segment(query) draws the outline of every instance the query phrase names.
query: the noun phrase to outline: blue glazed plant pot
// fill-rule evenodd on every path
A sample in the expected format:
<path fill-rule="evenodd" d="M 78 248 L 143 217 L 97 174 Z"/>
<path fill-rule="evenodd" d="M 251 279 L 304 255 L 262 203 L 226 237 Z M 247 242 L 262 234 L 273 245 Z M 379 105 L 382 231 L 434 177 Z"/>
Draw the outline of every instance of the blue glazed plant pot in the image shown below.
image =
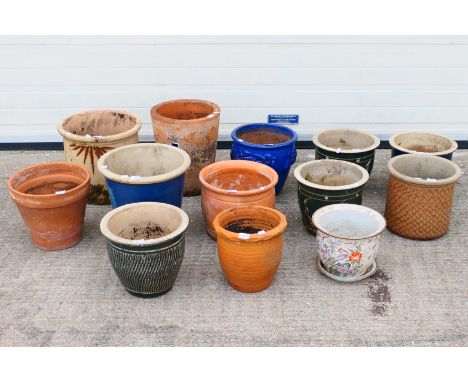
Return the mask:
<path fill-rule="evenodd" d="M 269 166 L 277 172 L 279 179 L 275 188 L 276 196 L 280 193 L 288 176 L 290 168 L 296 161 L 296 152 L 295 143 L 297 140 L 297 135 L 295 131 L 287 127 L 273 124 L 255 123 L 241 126 L 235 129 L 231 134 L 233 142 L 231 152 L 231 159 L 236 160 L 248 160 L 258 162 Z"/>
<path fill-rule="evenodd" d="M 422 153 L 442 157 L 451 160 L 453 153 L 458 149 L 458 144 L 453 140 L 445 136 L 427 132 L 417 132 L 404 132 L 395 134 L 390 137 L 389 143 L 392 148 L 392 157 L 404 154 Z"/>
<path fill-rule="evenodd" d="M 185 172 L 190 167 L 190 157 L 184 150 L 168 145 L 156 143 L 144 143 L 130 145 L 115 149 L 105 154 L 99 159 L 98 168 L 105 177 L 113 209 L 129 203 L 146 202 L 157 202 L 170 204 L 179 207 L 181 206 Z"/>

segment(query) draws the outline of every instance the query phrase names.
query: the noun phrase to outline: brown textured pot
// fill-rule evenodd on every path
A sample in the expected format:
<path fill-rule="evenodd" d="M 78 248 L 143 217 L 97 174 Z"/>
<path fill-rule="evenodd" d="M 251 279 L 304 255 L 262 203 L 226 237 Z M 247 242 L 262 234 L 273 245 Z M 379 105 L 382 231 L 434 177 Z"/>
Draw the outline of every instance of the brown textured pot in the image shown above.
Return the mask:
<path fill-rule="evenodd" d="M 201 192 L 201 204 L 208 234 L 214 238 L 216 234 L 212 223 L 217 214 L 223 210 L 248 204 L 262 205 L 268 207 L 274 207 L 275 203 L 275 190 L 274 188 L 278 181 L 278 174 L 271 168 L 263 164 L 255 162 L 242 160 L 231 160 L 214 163 L 204 168 L 199 175 L 202 187 Z"/>
<path fill-rule="evenodd" d="M 104 177 L 97 168 L 97 163 L 100 157 L 107 152 L 115 148 L 131 144 L 138 143 L 138 133 L 141 127 L 141 123 L 138 117 L 124 111 L 108 109 L 100 109 L 87 111 L 72 115 L 59 124 L 58 129 L 59 133 L 63 136 L 64 143 L 65 161 L 84 165 L 88 170 L 91 176 L 91 190 L 88 198 L 90 203 L 95 204 L 109 204 L 110 202 L 108 193 Z"/>
<path fill-rule="evenodd" d="M 283 234 L 287 225 L 286 217 L 275 209 L 254 205 L 248 205 L 222 211 L 215 218 L 213 224 L 217 234 L 217 241 L 218 253 L 222 269 L 232 287 L 240 292 L 259 292 L 269 287 L 278 268 L 281 260 L 283 247 Z"/>
<path fill-rule="evenodd" d="M 71 247 L 80 241 L 82 237 L 86 200 L 90 187 L 90 176 L 86 168 L 80 165 L 60 162 L 53 162 L 40 164 L 24 168 L 14 173 L 8 180 L 8 189 L 13 200 L 16 204 L 30 232 L 33 243 L 40 248 L 48 250 L 57 250 Z"/>
<path fill-rule="evenodd" d="M 153 127 L 155 141 L 159 143 L 169 144 L 180 148 L 186 151 L 189 155 L 191 159 L 191 165 L 185 176 L 184 196 L 200 195 L 200 189 L 199 174 L 202 169 L 215 161 L 216 153 L 216 147 L 218 135 L 220 114 L 220 110 L 219 106 L 211 102 L 193 99 L 180 99 L 162 103 L 155 106 L 151 109 L 151 116 Z"/>
<path fill-rule="evenodd" d="M 455 185 L 461 174 L 461 169 L 453 162 L 444 158 L 422 154 L 404 154 L 392 158 L 388 163 L 390 173 L 385 211 L 385 217 L 387 221 L 387 227 L 396 234 L 413 239 L 430 239 L 440 237 L 448 231 L 451 214 L 452 201 Z"/>

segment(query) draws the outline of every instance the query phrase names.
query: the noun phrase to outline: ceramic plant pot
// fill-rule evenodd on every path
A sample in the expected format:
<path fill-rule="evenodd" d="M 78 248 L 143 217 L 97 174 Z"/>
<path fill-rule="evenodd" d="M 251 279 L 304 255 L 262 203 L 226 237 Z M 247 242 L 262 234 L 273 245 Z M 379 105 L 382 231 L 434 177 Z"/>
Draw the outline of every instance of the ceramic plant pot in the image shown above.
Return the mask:
<path fill-rule="evenodd" d="M 182 99 L 165 102 L 154 106 L 151 110 L 151 116 L 155 140 L 156 142 L 173 145 L 184 150 L 190 155 L 191 161 L 191 165 L 187 172 L 186 177 L 184 191 L 185 196 L 200 195 L 199 171 L 215 161 L 220 115 L 220 110 L 219 106 L 211 102 L 193 99 Z"/>
<path fill-rule="evenodd" d="M 392 157 L 403 154 L 412 153 L 424 153 L 442 157 L 451 160 L 453 154 L 458 148 L 456 141 L 444 136 L 432 133 L 424 132 L 403 132 L 392 135 L 389 140 L 389 143 L 392 148 Z"/>
<path fill-rule="evenodd" d="M 167 204 L 150 202 L 129 204 L 115 209 L 105 215 L 101 222 L 100 227 L 102 233 L 106 239 L 109 259 L 119 279 L 126 290 L 135 295 L 151 297 L 163 294 L 170 290 L 173 286 L 179 271 L 184 256 L 185 246 L 185 232 L 189 222 L 187 214 L 179 208 Z"/>
<path fill-rule="evenodd" d="M 312 223 L 312 215 L 319 208 L 332 204 L 340 203 L 361 204 L 363 189 L 369 178 L 369 174 L 364 168 L 353 163 L 336 160 L 315 160 L 299 165 L 294 172 L 295 177 L 298 182 L 298 200 L 304 225 L 310 233 L 315 234 L 314 227 Z"/>
<path fill-rule="evenodd" d="M 279 179 L 275 188 L 277 196 L 280 193 L 288 176 L 291 165 L 295 163 L 297 155 L 295 145 L 297 139 L 297 135 L 294 130 L 284 126 L 269 124 L 256 123 L 238 127 L 230 134 L 233 142 L 230 155 L 232 159 L 248 160 L 263 163 L 273 168 L 278 174 Z"/>
<path fill-rule="evenodd" d="M 14 173 L 8 180 L 8 189 L 13 200 L 16 204 L 23 219 L 30 232 L 33 243 L 40 248 L 48 250 L 56 250 L 68 248 L 78 243 L 82 237 L 86 202 L 90 189 L 90 175 L 84 166 L 75 164 L 58 162 L 40 164 L 24 168 Z"/>
<path fill-rule="evenodd" d="M 275 192 L 274 188 L 278 180 L 278 175 L 272 168 L 263 164 L 250 161 L 238 160 L 231 160 L 214 163 L 204 168 L 200 173 L 200 181 L 202 186 L 201 193 L 201 204 L 207 231 L 209 235 L 215 238 L 216 234 L 213 225 L 213 221 L 217 214 L 223 210 L 248 204 L 252 204 L 270 207 L 274 207 L 275 203 Z"/>
<path fill-rule="evenodd" d="M 111 151 L 105 154 L 99 159 L 98 168 L 105 177 L 109 192 L 112 207 L 115 208 L 126 204 L 146 201 L 166 203 L 179 207 L 181 206 L 184 181 L 184 175 L 190 164 L 190 159 L 187 153 L 181 149 L 167 145 L 155 143 L 142 143 L 122 147 Z"/>
<path fill-rule="evenodd" d="M 94 110 L 82 112 L 71 116 L 67 118 L 59 124 L 58 129 L 59 133 L 63 136 L 64 144 L 65 161 L 84 165 L 88 170 L 91 175 L 91 190 L 88 199 L 90 203 L 97 204 L 109 204 L 110 202 L 103 175 L 97 169 L 97 161 L 104 154 L 114 148 L 130 144 L 138 143 L 138 133 L 141 127 L 141 123 L 138 117 L 124 111 L 103 109 L 104 110 Z"/>
<path fill-rule="evenodd" d="M 361 131 L 350 129 L 332 129 L 323 131 L 313 136 L 313 142 L 315 146 L 315 159 L 336 159 L 355 163 L 367 170 L 370 175 L 372 171 L 375 155 L 375 149 L 380 145 L 380 140 L 374 135 Z"/>
<path fill-rule="evenodd" d="M 448 231 L 450 220 L 453 195 L 456 183 L 462 173 L 460 168 L 450 160 L 435 156 L 423 154 L 403 154 L 390 159 L 388 166 L 390 173 L 388 185 L 385 213 L 389 229 L 398 235 L 414 239 L 430 239 L 440 237 Z"/>
<path fill-rule="evenodd" d="M 218 253 L 222 269 L 231 286 L 235 289 L 242 292 L 259 292 L 269 287 L 278 268 L 281 260 L 283 247 L 283 235 L 287 225 L 286 217 L 276 209 L 255 205 L 248 205 L 225 210 L 219 213 L 213 221 L 213 225 L 217 235 L 217 241 Z"/>
<path fill-rule="evenodd" d="M 380 237 L 386 226 L 385 220 L 381 214 L 367 207 L 351 204 L 328 205 L 314 212 L 312 220 L 317 232 L 316 238 L 318 246 L 320 262 L 325 274 L 340 281 L 353 281 L 361 279 L 363 275 L 369 276 L 369 268 L 376 268 L 374 265 L 379 245 Z"/>

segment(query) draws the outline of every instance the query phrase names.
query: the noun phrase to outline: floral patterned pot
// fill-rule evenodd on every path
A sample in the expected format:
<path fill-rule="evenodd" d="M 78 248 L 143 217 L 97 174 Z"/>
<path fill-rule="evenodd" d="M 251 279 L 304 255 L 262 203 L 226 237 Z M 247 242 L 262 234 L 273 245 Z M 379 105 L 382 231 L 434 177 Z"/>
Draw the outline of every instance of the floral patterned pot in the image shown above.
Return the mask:
<path fill-rule="evenodd" d="M 214 163 L 204 168 L 200 173 L 200 181 L 202 186 L 201 195 L 201 204 L 204 218 L 206 225 L 207 233 L 215 239 L 216 235 L 213 225 L 213 221 L 217 214 L 223 210 L 248 204 L 255 204 L 273 208 L 275 204 L 275 192 L 274 188 L 278 180 L 278 174 L 271 168 L 263 164 L 250 161 L 238 160 L 228 160 Z"/>
<path fill-rule="evenodd" d="M 126 204 L 140 202 L 154 202 L 167 203 L 181 208 L 185 172 L 189 168 L 190 158 L 186 152 L 181 149 L 164 144 L 154 143 L 140 143 L 115 149 L 103 155 L 98 162 L 99 169 L 104 176 L 107 184 L 112 205 L 115 208 Z"/>
<path fill-rule="evenodd" d="M 119 279 L 126 290 L 132 294 L 142 297 L 154 297 L 168 292 L 172 287 L 176 279 L 183 260 L 185 248 L 185 234 L 189 221 L 187 214 L 179 208 L 163 203 L 146 202 L 130 204 L 114 209 L 105 215 L 100 224 L 101 231 L 106 239 L 109 259 Z"/>
<path fill-rule="evenodd" d="M 285 126 L 270 124 L 255 123 L 241 126 L 232 131 L 231 136 L 233 142 L 230 155 L 232 159 L 249 160 L 262 163 L 271 167 L 278 173 L 279 179 L 275 189 L 277 195 L 281 192 L 289 173 L 290 167 L 295 163 L 297 154 L 295 146 L 297 139 L 297 135 L 295 131 Z"/>
<path fill-rule="evenodd" d="M 294 174 L 298 182 L 298 200 L 304 225 L 310 233 L 315 234 L 315 230 L 311 220 L 314 212 L 321 207 L 332 204 L 341 203 L 348 203 L 361 204 L 363 189 L 369 178 L 368 172 L 363 168 L 353 163 L 335 160 L 316 160 L 301 164 L 295 169 Z"/>
<path fill-rule="evenodd" d="M 220 115 L 220 110 L 219 106 L 211 102 L 193 99 L 180 99 L 162 103 L 155 106 L 151 109 L 151 116 L 153 127 L 155 141 L 159 143 L 169 144 L 180 148 L 184 150 L 190 155 L 191 161 L 191 165 L 187 172 L 184 189 L 184 196 L 200 195 L 199 172 L 206 166 L 214 162 L 216 157 L 216 148 L 218 135 Z"/>
<path fill-rule="evenodd" d="M 216 230 L 218 253 L 222 269 L 230 284 L 235 289 L 242 292 L 259 292 L 269 287 L 278 268 L 281 260 L 283 247 L 283 235 L 287 225 L 286 216 L 274 209 L 256 205 L 248 205 L 225 210 L 219 213 L 213 221 L 213 225 Z"/>
<path fill-rule="evenodd" d="M 110 202 L 103 175 L 96 168 L 98 159 L 104 154 L 114 148 L 130 144 L 138 143 L 138 133 L 141 127 L 141 123 L 139 118 L 125 111 L 106 109 L 85 111 L 74 115 L 67 118 L 59 124 L 58 129 L 59 133 L 63 136 L 64 144 L 65 161 L 84 165 L 88 170 L 91 175 L 91 190 L 87 201 L 93 204 L 109 204 Z"/>
<path fill-rule="evenodd" d="M 427 132 L 403 132 L 392 135 L 389 140 L 389 143 L 392 148 L 392 157 L 403 154 L 414 153 L 424 153 L 442 157 L 451 160 L 453 154 L 458 148 L 456 141 L 444 136 Z"/>
<path fill-rule="evenodd" d="M 342 277 L 345 282 L 366 274 L 369 268 L 373 266 L 379 246 L 380 237 L 386 226 L 386 222 L 382 215 L 371 209 L 363 206 L 351 204 L 340 204 L 322 207 L 314 213 L 312 220 L 317 232 L 316 238 L 318 246 L 320 260 L 324 269 L 332 275 Z"/>
<path fill-rule="evenodd" d="M 362 131 L 351 129 L 333 129 L 323 131 L 313 136 L 313 142 L 315 146 L 315 159 L 336 159 L 355 163 L 367 170 L 370 175 L 372 171 L 375 155 L 375 149 L 380 145 L 380 140 L 374 135 Z"/>

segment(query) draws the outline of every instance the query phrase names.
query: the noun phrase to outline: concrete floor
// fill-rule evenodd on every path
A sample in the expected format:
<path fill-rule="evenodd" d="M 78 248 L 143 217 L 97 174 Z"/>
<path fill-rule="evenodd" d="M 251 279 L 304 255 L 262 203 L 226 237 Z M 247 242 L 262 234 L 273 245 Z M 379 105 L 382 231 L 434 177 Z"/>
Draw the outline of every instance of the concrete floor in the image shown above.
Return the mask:
<path fill-rule="evenodd" d="M 462 177 L 456 188 L 451 227 L 447 236 L 431 241 L 411 241 L 385 231 L 378 259 L 379 271 L 370 279 L 353 284 L 342 284 L 331 280 L 319 273 L 314 262 L 317 253 L 316 240 L 303 229 L 296 197 L 296 181 L 291 174 L 282 193 L 277 199 L 277 208 L 287 215 L 289 226 L 286 236 L 282 263 L 271 288 L 257 294 L 242 294 L 230 288 L 220 269 L 215 242 L 205 234 L 199 197 L 184 199 L 184 208 L 192 219 L 187 232 L 185 258 L 175 286 L 167 295 L 154 299 L 141 299 L 129 295 L 120 284 L 108 260 L 104 241 L 99 230 L 99 221 L 111 207 L 87 206 L 84 237 L 77 246 L 63 251 L 45 252 L 33 246 L 20 216 L 4 185 L 0 190 L 2 231 L 0 237 L 0 346 L 153 346 L 158 345 L 283 346 L 383 346 L 468 346 L 468 208 L 467 204 L 468 184 L 466 176 Z M 390 150 L 380 150 L 374 170 L 364 193 L 363 204 L 380 212 L 384 211 L 387 177 L 386 162 L 389 158 Z M 40 162 L 62 160 L 63 152 L 34 152 L 0 152 L 3 184 L 15 169 Z M 453 158 L 464 170 L 468 169 L 468 151 L 459 150 Z M 313 150 L 300 150 L 297 164 L 313 159 Z M 228 151 L 219 151 L 218 160 L 228 159 Z"/>

